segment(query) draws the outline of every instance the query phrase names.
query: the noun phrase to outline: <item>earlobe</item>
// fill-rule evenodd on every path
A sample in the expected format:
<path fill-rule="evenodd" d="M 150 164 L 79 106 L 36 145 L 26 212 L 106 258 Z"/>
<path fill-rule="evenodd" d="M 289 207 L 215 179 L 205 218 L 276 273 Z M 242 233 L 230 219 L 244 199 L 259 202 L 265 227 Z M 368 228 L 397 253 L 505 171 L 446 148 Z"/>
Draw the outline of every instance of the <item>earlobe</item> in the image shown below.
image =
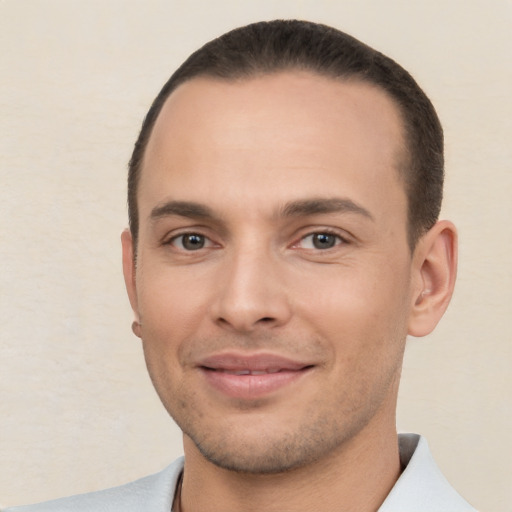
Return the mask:
<path fill-rule="evenodd" d="M 135 316 L 135 323 L 139 324 L 139 319 L 137 299 L 134 253 L 133 240 L 129 229 L 125 229 L 121 235 L 123 272 L 126 288 L 131 306 Z"/>
<path fill-rule="evenodd" d="M 142 338 L 141 329 L 141 324 L 137 321 L 133 321 L 132 324 L 132 331 L 137 337 Z"/>
<path fill-rule="evenodd" d="M 410 319 L 409 320 L 409 335 L 420 337 L 429 334 L 435 327 L 443 315 L 451 299 L 455 283 L 457 267 L 457 236 L 456 229 L 450 221 L 440 221 L 428 231 L 418 242 L 413 258 L 414 286 Z"/>

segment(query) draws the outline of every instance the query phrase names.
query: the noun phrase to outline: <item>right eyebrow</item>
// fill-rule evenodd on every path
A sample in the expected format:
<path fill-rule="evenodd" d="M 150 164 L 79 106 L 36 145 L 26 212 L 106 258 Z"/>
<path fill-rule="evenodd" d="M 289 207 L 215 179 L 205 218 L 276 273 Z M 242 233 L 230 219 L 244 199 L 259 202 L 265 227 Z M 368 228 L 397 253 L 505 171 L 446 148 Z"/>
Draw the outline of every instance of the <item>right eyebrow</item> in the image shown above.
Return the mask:
<path fill-rule="evenodd" d="M 171 216 L 178 216 L 196 219 L 213 219 L 214 217 L 213 212 L 207 207 L 199 203 L 186 201 L 174 201 L 170 200 L 153 208 L 150 214 L 150 220 L 155 221 L 161 218 Z"/>

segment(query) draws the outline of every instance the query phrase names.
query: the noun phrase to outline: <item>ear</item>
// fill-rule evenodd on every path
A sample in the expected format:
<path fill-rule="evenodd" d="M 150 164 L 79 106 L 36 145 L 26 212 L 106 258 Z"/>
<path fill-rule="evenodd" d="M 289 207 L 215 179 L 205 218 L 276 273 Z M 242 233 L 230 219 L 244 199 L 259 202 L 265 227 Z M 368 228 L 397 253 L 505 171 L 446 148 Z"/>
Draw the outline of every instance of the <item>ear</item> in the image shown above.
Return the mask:
<path fill-rule="evenodd" d="M 457 234 L 455 226 L 450 221 L 439 221 L 419 240 L 413 255 L 413 291 L 408 333 L 413 336 L 420 337 L 429 334 L 435 327 L 443 315 L 451 299 L 455 283 L 457 267 Z"/>
<path fill-rule="evenodd" d="M 125 229 L 121 235 L 123 272 L 126 288 L 131 306 L 135 316 L 135 322 L 139 322 L 138 304 L 137 300 L 136 283 L 136 271 L 134 255 L 133 239 L 129 229 Z"/>

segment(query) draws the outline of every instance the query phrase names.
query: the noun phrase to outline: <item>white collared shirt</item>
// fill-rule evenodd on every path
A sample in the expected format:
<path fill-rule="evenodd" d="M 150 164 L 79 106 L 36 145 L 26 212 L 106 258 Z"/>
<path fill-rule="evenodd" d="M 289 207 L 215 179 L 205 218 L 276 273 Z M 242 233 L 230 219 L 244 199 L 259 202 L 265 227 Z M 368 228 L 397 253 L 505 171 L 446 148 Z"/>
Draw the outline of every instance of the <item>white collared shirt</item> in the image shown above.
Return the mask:
<path fill-rule="evenodd" d="M 444 477 L 433 459 L 426 440 L 421 436 L 414 434 L 399 434 L 400 459 L 404 470 L 378 512 L 477 512 L 450 485 Z M 178 478 L 183 470 L 184 459 L 180 458 L 160 472 L 125 485 L 101 491 L 78 495 L 34 505 L 8 508 L 3 512 L 170 512 Z"/>

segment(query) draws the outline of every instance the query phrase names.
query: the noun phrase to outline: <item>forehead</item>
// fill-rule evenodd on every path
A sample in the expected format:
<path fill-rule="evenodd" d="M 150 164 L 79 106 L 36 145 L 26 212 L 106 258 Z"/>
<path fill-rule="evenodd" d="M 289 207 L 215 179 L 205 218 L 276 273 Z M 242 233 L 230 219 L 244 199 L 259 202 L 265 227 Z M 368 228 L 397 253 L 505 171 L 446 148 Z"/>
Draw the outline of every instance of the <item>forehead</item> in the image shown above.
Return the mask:
<path fill-rule="evenodd" d="M 210 128 L 220 127 L 228 117 L 231 111 L 246 117 L 246 121 L 252 124 L 274 122 L 279 119 L 293 123 L 298 120 L 305 122 L 305 127 L 320 118 L 321 122 L 339 124 L 352 115 L 351 122 L 373 132 L 380 129 L 381 143 L 389 143 L 390 150 L 403 149 L 403 123 L 398 109 L 391 97 L 378 86 L 356 79 L 341 79 L 328 77 L 311 72 L 291 70 L 232 80 L 225 80 L 199 76 L 180 85 L 167 99 L 159 115 L 148 144 L 148 150 L 162 142 L 167 145 L 166 135 L 173 126 L 177 129 L 198 128 L 207 118 Z M 281 107 L 277 110 L 268 106 L 277 104 Z"/>
<path fill-rule="evenodd" d="M 380 180 L 382 186 L 392 183 L 396 186 L 403 147 L 402 123 L 398 109 L 385 92 L 367 83 L 334 79 L 307 72 L 291 71 L 230 81 L 199 77 L 180 85 L 168 98 L 157 120 L 145 152 L 140 187 L 150 201 L 156 201 L 166 188 L 160 186 L 161 180 L 173 179 L 173 185 L 200 199 L 210 197 L 218 187 L 236 188 L 239 195 L 257 196 L 259 190 L 286 180 L 291 189 L 309 188 L 312 195 L 325 195 L 327 187 L 339 185 L 339 178 L 344 176 L 349 185 L 358 181 L 372 186 Z"/>

